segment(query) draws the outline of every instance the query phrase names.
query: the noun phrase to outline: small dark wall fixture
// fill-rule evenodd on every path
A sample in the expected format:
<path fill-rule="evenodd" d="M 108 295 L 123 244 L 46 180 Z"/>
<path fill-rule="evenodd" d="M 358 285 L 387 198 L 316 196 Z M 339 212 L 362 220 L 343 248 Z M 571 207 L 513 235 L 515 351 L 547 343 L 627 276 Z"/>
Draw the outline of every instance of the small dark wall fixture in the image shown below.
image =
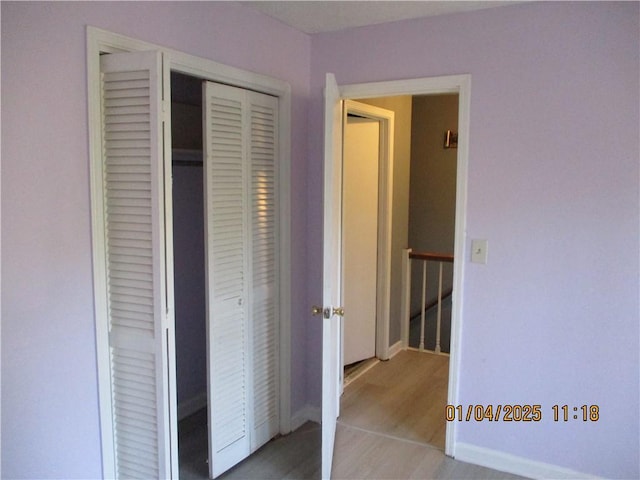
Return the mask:
<path fill-rule="evenodd" d="M 447 130 L 445 133 L 444 144 L 444 148 L 457 148 L 458 140 L 458 133 L 451 130 Z"/>

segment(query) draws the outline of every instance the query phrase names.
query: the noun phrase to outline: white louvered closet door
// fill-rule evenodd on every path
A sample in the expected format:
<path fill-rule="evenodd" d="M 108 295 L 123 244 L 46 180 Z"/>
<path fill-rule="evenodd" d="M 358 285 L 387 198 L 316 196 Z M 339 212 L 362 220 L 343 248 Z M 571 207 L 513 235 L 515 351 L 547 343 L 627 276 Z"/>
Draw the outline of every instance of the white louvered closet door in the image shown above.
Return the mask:
<path fill-rule="evenodd" d="M 278 289 L 276 165 L 277 151 L 277 99 L 250 91 L 208 82 L 204 85 L 205 183 L 207 231 L 207 291 L 209 379 L 210 475 L 215 477 L 239 462 L 278 433 L 279 424 L 278 333 Z"/>
<path fill-rule="evenodd" d="M 252 257 L 251 282 L 251 325 L 253 364 L 253 415 L 252 452 L 275 436 L 279 430 L 279 308 L 278 231 L 277 163 L 278 153 L 278 107 L 276 98 L 247 91 L 251 129 L 249 158 L 250 168 L 249 190 L 251 202 L 250 215 L 250 238 Z"/>
<path fill-rule="evenodd" d="M 175 457 L 178 449 L 171 450 L 172 428 L 169 421 L 169 391 L 166 288 L 165 270 L 164 213 L 161 99 L 162 62 L 159 52 L 137 52 L 101 56 L 103 139 L 103 160 L 102 183 L 106 285 L 111 365 L 111 397 L 116 478 L 171 478 L 177 476 Z"/>

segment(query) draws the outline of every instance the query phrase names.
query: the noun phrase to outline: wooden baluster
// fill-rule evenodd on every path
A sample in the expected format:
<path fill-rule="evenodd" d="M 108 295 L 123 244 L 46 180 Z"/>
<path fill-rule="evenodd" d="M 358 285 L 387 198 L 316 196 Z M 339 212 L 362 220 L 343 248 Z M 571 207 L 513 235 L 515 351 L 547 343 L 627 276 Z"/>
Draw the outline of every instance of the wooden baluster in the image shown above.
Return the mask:
<path fill-rule="evenodd" d="M 425 315 L 426 297 L 427 275 L 427 261 L 423 259 L 423 273 L 422 290 L 421 313 L 421 324 L 420 337 L 419 350 L 424 350 L 425 323 Z"/>
<path fill-rule="evenodd" d="M 441 353 L 440 339 L 441 335 L 441 331 L 442 295 L 443 271 L 443 264 L 441 261 L 439 264 L 439 277 L 438 294 L 437 313 L 436 340 L 435 353 Z"/>
<path fill-rule="evenodd" d="M 402 289 L 401 312 L 402 323 L 401 326 L 401 338 L 404 349 L 409 346 L 410 325 L 411 317 L 411 275 L 412 261 L 410 257 L 412 250 L 410 249 L 403 250 L 402 275 Z"/>

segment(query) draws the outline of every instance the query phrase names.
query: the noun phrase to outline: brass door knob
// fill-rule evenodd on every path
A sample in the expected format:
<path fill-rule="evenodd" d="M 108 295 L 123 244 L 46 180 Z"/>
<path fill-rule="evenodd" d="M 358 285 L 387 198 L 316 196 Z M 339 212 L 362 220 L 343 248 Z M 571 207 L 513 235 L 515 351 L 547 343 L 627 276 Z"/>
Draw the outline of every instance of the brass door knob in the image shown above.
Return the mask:
<path fill-rule="evenodd" d="M 344 309 L 341 307 L 330 309 L 329 307 L 325 308 L 319 306 L 313 305 L 311 311 L 314 316 L 320 315 L 324 318 L 327 319 L 331 318 L 332 314 L 334 315 L 343 316 L 344 314 Z"/>

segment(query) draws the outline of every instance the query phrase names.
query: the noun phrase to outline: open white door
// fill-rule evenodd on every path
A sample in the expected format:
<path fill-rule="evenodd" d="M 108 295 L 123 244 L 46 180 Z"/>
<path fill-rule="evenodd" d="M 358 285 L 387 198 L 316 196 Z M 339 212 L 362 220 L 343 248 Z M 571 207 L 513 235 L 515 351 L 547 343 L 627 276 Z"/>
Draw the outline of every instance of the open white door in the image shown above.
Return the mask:
<path fill-rule="evenodd" d="M 209 458 L 210 478 L 214 478 L 248 456 L 251 451 L 248 412 L 250 375 L 248 354 L 249 350 L 249 338 L 247 330 L 247 263 L 245 241 L 247 235 L 245 182 L 246 176 L 246 144 L 242 139 L 247 127 L 243 113 L 244 93 L 241 89 L 206 82 L 203 89 L 205 146 L 205 217 L 206 221 L 207 293 L 209 432 Z"/>
<path fill-rule="evenodd" d="M 105 475 L 117 478 L 177 478 L 177 443 L 175 413 L 175 372 L 172 364 L 173 324 L 171 277 L 171 245 L 165 234 L 170 193 L 166 191 L 167 176 L 164 170 L 170 162 L 163 162 L 166 123 L 163 119 L 163 74 L 162 54 L 152 51 L 103 55 L 100 60 L 102 99 L 102 155 L 94 172 L 94 201 L 96 206 L 94 228 L 96 255 L 96 313 L 108 327 L 109 357 L 110 403 L 101 406 L 112 419 L 110 432 L 112 444 L 106 448 Z"/>
<path fill-rule="evenodd" d="M 343 305 L 348 313 L 343 324 L 343 364 L 348 365 L 376 356 L 376 335 L 378 272 L 378 206 L 380 141 L 381 127 L 379 120 L 349 115 L 345 112 L 343 124 L 344 133 L 342 170 L 343 174 L 342 213 L 343 283 Z"/>
<path fill-rule="evenodd" d="M 340 373 L 342 367 L 340 359 L 340 318 L 336 312 L 341 310 L 342 293 L 341 278 L 341 210 L 342 174 L 341 167 L 342 145 L 342 108 L 339 91 L 334 75 L 327 73 L 326 78 L 325 98 L 324 193 L 323 305 L 323 368 L 322 407 L 322 479 L 330 479 L 337 418 L 339 413 Z"/>

